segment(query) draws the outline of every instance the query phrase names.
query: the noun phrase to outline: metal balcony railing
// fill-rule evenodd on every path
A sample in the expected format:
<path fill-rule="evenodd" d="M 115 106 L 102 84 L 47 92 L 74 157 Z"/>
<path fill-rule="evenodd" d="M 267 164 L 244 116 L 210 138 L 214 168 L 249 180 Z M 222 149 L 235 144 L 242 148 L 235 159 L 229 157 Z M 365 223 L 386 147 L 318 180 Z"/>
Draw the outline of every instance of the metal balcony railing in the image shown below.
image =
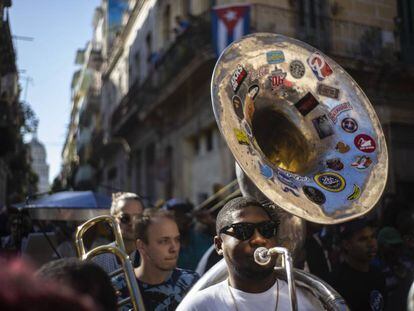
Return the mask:
<path fill-rule="evenodd" d="M 253 32 L 273 32 L 296 38 L 318 48 L 323 52 L 329 55 L 362 60 L 373 63 L 381 62 L 385 60 L 391 61 L 396 48 L 395 43 L 384 44 L 383 35 L 385 32 L 392 37 L 392 32 L 376 27 L 360 23 L 333 18 L 322 12 L 311 15 L 302 13 L 297 10 L 282 8 L 270 5 L 256 4 L 252 6 L 251 24 Z"/>
<path fill-rule="evenodd" d="M 137 110 L 145 107 L 154 102 L 157 97 L 164 86 L 168 85 L 185 67 L 191 60 L 198 56 L 200 52 L 205 50 L 211 47 L 211 35 L 210 24 L 207 18 L 203 17 L 192 20 L 191 25 L 184 33 L 175 40 L 166 51 L 158 55 L 156 62 L 152 63 L 151 69 L 146 79 L 143 83 L 136 81 L 130 88 L 112 115 L 111 120 L 111 124 L 112 128 L 122 125 L 126 116 Z"/>

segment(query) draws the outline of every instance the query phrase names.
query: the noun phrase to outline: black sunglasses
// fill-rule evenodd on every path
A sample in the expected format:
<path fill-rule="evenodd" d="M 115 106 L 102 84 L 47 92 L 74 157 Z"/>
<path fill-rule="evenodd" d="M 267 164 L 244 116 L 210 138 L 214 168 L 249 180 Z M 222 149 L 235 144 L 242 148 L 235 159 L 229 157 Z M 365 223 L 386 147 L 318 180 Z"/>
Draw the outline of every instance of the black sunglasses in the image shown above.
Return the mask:
<path fill-rule="evenodd" d="M 119 218 L 120 222 L 123 224 L 128 224 L 132 222 L 130 221 L 135 221 L 141 217 L 141 215 L 134 215 L 126 214 L 122 214 Z"/>
<path fill-rule="evenodd" d="M 225 234 L 235 237 L 239 240 L 246 241 L 252 237 L 256 228 L 259 232 L 264 238 L 269 239 L 276 236 L 278 227 L 278 223 L 274 221 L 263 221 L 265 222 L 254 223 L 244 222 L 238 223 L 223 227 L 219 232 Z M 232 228 L 234 231 L 227 231 Z"/>

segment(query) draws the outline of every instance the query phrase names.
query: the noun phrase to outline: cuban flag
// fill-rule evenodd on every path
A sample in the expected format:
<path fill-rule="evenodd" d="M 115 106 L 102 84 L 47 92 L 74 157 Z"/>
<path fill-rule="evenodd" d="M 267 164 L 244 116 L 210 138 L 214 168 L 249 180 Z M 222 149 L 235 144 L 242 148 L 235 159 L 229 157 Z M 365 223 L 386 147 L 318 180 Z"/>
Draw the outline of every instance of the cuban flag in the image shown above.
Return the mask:
<path fill-rule="evenodd" d="M 236 40 L 249 33 L 250 19 L 250 5 L 227 5 L 225 6 L 216 6 L 212 8 L 212 20 L 213 42 L 217 57 L 219 56 L 224 49 L 231 43 Z"/>

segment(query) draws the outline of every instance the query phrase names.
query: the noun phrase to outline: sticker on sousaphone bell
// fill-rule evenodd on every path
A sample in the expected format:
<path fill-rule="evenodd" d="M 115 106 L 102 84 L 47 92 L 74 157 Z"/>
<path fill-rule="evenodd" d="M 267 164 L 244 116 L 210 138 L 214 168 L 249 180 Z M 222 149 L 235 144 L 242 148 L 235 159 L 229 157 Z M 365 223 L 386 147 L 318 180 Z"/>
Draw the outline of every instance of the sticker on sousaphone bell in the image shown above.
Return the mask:
<path fill-rule="evenodd" d="M 240 167 L 265 196 L 289 212 L 311 221 L 323 223 L 346 221 L 369 210 L 374 199 L 385 185 L 387 165 L 383 164 L 387 157 L 384 139 L 378 120 L 366 96 L 353 79 L 332 59 L 305 43 L 279 35 L 255 33 L 231 44 L 221 55 L 215 67 L 211 85 L 213 106 L 218 125 Z M 241 112 L 238 98 L 234 100 L 237 107 L 232 104 L 234 94 L 241 98 Z M 369 135 L 373 140 L 361 136 L 355 141 L 358 134 Z M 233 132 L 234 127 L 244 132 Z M 367 191 L 370 195 L 360 196 Z"/>
<path fill-rule="evenodd" d="M 346 184 L 345 180 L 340 174 L 332 172 L 325 172 L 317 174 L 314 177 L 315 182 L 322 188 L 328 191 L 335 192 L 339 192 L 343 190 L 345 188 Z"/>

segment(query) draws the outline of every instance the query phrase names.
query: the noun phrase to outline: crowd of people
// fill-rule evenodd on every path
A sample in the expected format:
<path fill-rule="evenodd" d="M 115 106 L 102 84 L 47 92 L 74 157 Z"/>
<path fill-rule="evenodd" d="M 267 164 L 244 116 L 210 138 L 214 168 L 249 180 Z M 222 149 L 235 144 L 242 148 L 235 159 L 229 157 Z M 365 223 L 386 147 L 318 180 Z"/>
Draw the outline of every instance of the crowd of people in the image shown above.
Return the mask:
<path fill-rule="evenodd" d="M 289 309 L 290 302 L 287 283 L 274 272 L 275 259 L 265 266 L 256 265 L 252 254 L 259 246 L 268 248 L 279 246 L 277 237 L 280 219 L 265 206 L 252 199 L 240 197 L 231 200 L 216 212 L 195 211 L 192 204 L 187 201 L 175 198 L 150 207 L 135 193 L 117 193 L 113 195 L 110 213 L 119 225 L 125 249 L 134 268 L 134 275 L 146 310 L 265 310 L 276 305 L 280 310 Z M 302 254 L 295 254 L 295 267 L 312 273 L 328 284 L 343 297 L 351 310 L 406 310 L 408 291 L 413 281 L 414 265 L 414 214 L 409 208 L 397 203 L 394 197 L 386 197 L 381 212 L 341 224 L 328 226 L 306 223 L 307 231 Z M 113 275 L 121 266 L 121 262 L 111 253 L 100 254 L 88 262 L 77 260 L 73 240 L 74 224 L 67 225 L 48 223 L 42 225 L 45 229 L 56 231 L 59 243 L 56 247 L 57 259 L 50 261 L 39 268 L 22 260 L 29 232 L 36 231 L 27 215 L 3 213 L 0 217 L 2 239 L 0 277 L 1 281 L 0 302 L 3 310 L 26 310 L 29 304 L 31 310 L 46 310 L 58 308 L 65 310 L 129 310 L 132 306 L 131 302 L 119 308 L 116 303 L 129 296 L 125 274 Z M 203 274 L 223 257 L 228 271 L 228 279 L 202 291 L 180 303 L 191 288 Z M 110 230 L 104 226 L 95 230 L 85 239 L 89 248 L 114 243 Z M 297 294 L 299 310 L 313 310 L 314 307 L 299 287 Z"/>

